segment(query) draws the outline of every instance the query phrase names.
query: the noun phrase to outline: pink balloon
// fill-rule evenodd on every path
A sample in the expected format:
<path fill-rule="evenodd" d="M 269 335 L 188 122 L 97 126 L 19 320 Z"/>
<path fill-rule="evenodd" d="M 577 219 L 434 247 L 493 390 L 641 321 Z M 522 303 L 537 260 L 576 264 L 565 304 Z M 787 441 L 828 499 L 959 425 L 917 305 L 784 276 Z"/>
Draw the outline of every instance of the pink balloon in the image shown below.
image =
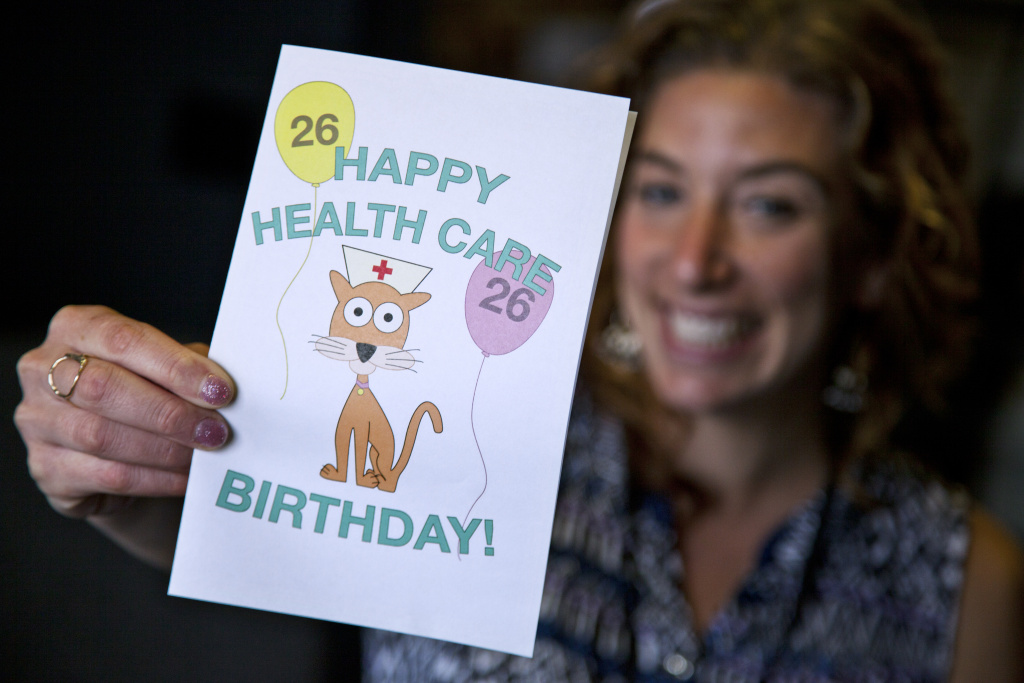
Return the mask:
<path fill-rule="evenodd" d="M 471 276 L 467 287 L 465 307 L 467 327 L 474 341 L 485 356 L 506 354 L 518 348 L 530 338 L 540 325 L 549 310 L 553 297 L 553 283 L 537 278 L 537 284 L 547 291 L 543 296 L 521 282 L 513 279 L 514 264 L 508 260 L 504 263 L 500 273 L 487 265 L 482 259 Z M 521 267 L 520 280 L 527 274 L 536 259 L 532 258 Z M 542 265 L 541 270 L 547 274 L 551 274 L 547 267 Z"/>

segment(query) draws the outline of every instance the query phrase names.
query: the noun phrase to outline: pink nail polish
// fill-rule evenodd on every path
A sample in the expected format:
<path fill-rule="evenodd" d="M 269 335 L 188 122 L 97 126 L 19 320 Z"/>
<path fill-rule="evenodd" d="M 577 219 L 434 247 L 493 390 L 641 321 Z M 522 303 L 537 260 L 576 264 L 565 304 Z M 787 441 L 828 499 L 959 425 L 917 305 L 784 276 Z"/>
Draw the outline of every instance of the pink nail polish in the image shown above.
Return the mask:
<path fill-rule="evenodd" d="M 228 430 L 226 425 L 222 422 L 213 418 L 206 418 L 197 424 L 193 437 L 195 443 L 208 448 L 216 448 L 221 446 L 226 442 L 228 435 Z"/>
<path fill-rule="evenodd" d="M 230 385 L 222 379 L 210 373 L 204 380 L 199 391 L 201 399 L 211 406 L 221 406 L 227 403 L 231 398 L 232 394 Z"/>

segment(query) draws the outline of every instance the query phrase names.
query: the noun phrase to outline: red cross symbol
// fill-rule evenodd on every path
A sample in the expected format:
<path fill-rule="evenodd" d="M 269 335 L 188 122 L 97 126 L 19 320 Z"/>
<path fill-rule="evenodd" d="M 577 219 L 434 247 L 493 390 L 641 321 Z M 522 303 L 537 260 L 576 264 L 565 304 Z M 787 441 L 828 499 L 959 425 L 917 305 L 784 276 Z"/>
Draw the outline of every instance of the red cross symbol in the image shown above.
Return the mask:
<path fill-rule="evenodd" d="M 385 275 L 393 273 L 393 269 L 387 267 L 387 260 L 382 260 L 379 265 L 371 267 L 371 270 L 377 274 L 377 279 L 380 281 L 384 281 Z"/>

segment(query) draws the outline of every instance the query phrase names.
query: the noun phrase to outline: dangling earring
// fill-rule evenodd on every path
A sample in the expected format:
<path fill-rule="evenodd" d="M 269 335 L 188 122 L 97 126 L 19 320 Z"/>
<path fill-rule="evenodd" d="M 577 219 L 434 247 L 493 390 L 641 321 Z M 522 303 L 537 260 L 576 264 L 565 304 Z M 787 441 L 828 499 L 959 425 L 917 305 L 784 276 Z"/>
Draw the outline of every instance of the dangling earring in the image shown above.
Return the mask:
<path fill-rule="evenodd" d="M 826 405 L 838 411 L 853 414 L 862 411 L 868 383 L 866 374 L 858 371 L 849 365 L 841 365 L 834 371 L 831 384 L 823 390 L 822 399 Z"/>
<path fill-rule="evenodd" d="M 642 342 L 639 335 L 622 322 L 618 313 L 614 312 L 611 317 L 609 324 L 601 334 L 599 349 L 599 356 L 611 365 L 615 365 L 629 371 L 635 371 L 640 368 L 641 360 Z"/>

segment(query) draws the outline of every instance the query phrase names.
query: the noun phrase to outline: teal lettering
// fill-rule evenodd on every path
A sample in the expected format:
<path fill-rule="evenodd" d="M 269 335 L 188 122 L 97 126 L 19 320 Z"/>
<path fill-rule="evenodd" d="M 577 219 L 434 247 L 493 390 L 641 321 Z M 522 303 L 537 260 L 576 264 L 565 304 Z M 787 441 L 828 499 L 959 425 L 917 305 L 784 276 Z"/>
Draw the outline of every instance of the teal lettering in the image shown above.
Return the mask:
<path fill-rule="evenodd" d="M 436 172 L 438 167 L 438 163 L 437 158 L 432 155 L 413 151 L 410 154 L 407 170 L 405 184 L 410 186 L 414 184 L 415 177 L 419 175 L 425 176 L 429 176 Z M 423 169 L 419 165 L 420 160 L 427 160 L 427 166 Z"/>
<path fill-rule="evenodd" d="M 492 267 L 494 243 L 495 237 L 494 232 L 490 230 L 486 230 L 483 234 L 463 256 L 468 259 L 476 255 L 483 255 L 487 267 Z"/>
<path fill-rule="evenodd" d="M 323 229 L 331 230 L 338 236 L 343 236 L 343 230 L 336 211 L 332 202 L 326 201 L 322 207 L 313 231 L 313 236 L 319 236 Z"/>
<path fill-rule="evenodd" d="M 336 161 L 335 180 L 344 180 L 344 167 L 355 167 L 357 172 L 357 180 L 361 181 L 365 178 L 367 155 L 367 147 L 359 147 L 358 156 L 356 159 L 345 159 L 345 147 L 336 147 Z"/>
<path fill-rule="evenodd" d="M 302 518 L 301 511 L 305 505 L 306 501 L 306 496 L 302 491 L 289 487 L 284 486 L 279 484 L 276 489 L 274 499 L 269 516 L 269 521 L 277 524 L 281 511 L 287 511 L 292 513 L 292 524 L 293 528 L 301 528 L 301 522 Z M 285 502 L 285 496 L 290 496 L 296 499 L 292 502 Z"/>
<path fill-rule="evenodd" d="M 459 226 L 466 237 L 472 233 L 469 225 L 465 220 L 458 218 L 451 218 L 444 222 L 440 229 L 438 236 L 438 243 L 445 252 L 456 254 L 462 251 L 466 247 L 466 243 L 461 241 L 455 245 L 450 244 L 447 240 L 447 235 L 450 228 L 454 226 Z"/>
<path fill-rule="evenodd" d="M 402 511 L 382 508 L 378 533 L 378 544 L 393 546 L 401 546 L 407 544 L 411 539 L 413 531 L 413 524 L 409 515 Z M 398 518 L 402 523 L 404 528 L 401 536 L 394 538 L 389 535 L 390 522 L 392 518 Z"/>
<path fill-rule="evenodd" d="M 248 509 L 251 504 L 250 494 L 254 487 L 254 481 L 251 477 L 228 469 L 215 505 L 226 509 L 238 512 L 243 512 Z M 233 502 L 229 500 L 232 495 L 239 496 L 239 502 Z M 240 488 L 235 486 L 236 482 L 243 484 Z"/>
<path fill-rule="evenodd" d="M 375 223 L 374 232 L 374 237 L 380 238 L 382 233 L 385 213 L 396 211 L 396 206 L 394 205 L 372 203 L 368 204 L 368 209 L 369 209 L 377 212 Z"/>
<path fill-rule="evenodd" d="M 438 192 L 445 192 L 449 182 L 460 184 L 466 183 L 472 175 L 472 169 L 469 164 L 448 158 L 445 158 L 437 187 Z M 462 173 L 459 175 L 452 175 L 451 171 L 454 168 L 461 169 Z"/>
<path fill-rule="evenodd" d="M 496 263 L 494 269 L 500 272 L 506 262 L 510 262 L 514 264 L 512 279 L 518 281 L 520 278 L 523 264 L 527 262 L 531 257 L 531 253 L 528 247 L 509 238 L 505 244 L 501 254 Z M 512 255 L 513 250 L 519 251 L 518 257 Z"/>
<path fill-rule="evenodd" d="M 419 244 L 424 224 L 427 214 L 426 210 L 419 210 L 417 219 L 413 222 L 406 219 L 406 207 L 400 206 L 397 213 L 395 230 L 393 240 L 400 240 L 402 231 L 407 228 L 413 228 L 414 232 L 413 234 L 412 243 Z"/>
<path fill-rule="evenodd" d="M 448 516 L 448 520 L 459 539 L 459 554 L 469 554 L 469 541 L 477 529 L 481 521 L 480 519 L 473 519 L 467 528 L 463 528 L 456 517 Z"/>
<path fill-rule="evenodd" d="M 357 517 L 352 514 L 352 503 L 349 501 L 345 501 L 342 511 L 342 516 L 338 534 L 340 538 L 348 538 L 349 527 L 353 524 L 359 525 L 363 527 L 362 538 L 362 542 L 370 542 L 372 536 L 373 524 L 375 513 L 375 506 L 368 504 L 364 517 Z"/>
<path fill-rule="evenodd" d="M 267 229 L 273 229 L 275 241 L 282 241 L 282 230 L 280 214 L 280 209 L 276 207 L 272 209 L 272 220 L 262 223 L 259 211 L 253 212 L 251 216 L 254 228 L 256 244 L 263 245 L 263 237 L 262 232 Z"/>
<path fill-rule="evenodd" d="M 525 285 L 543 296 L 548 291 L 542 286 L 537 284 L 534 279 L 538 277 L 547 282 L 552 282 L 552 274 L 546 272 L 540 269 L 544 265 L 554 272 L 560 272 L 561 266 L 541 254 L 537 256 L 524 281 Z"/>
<path fill-rule="evenodd" d="M 426 543 L 433 543 L 437 544 L 443 553 L 450 553 L 450 549 L 444 533 L 442 523 L 437 515 L 433 514 L 428 516 L 414 545 L 414 549 L 418 550 L 422 550 Z"/>
<path fill-rule="evenodd" d="M 476 169 L 481 189 L 478 198 L 478 203 L 485 204 L 489 196 L 490 192 L 511 178 L 503 173 L 492 181 L 488 179 L 486 169 L 480 166 L 476 166 Z"/>
<path fill-rule="evenodd" d="M 261 520 L 262 518 L 272 485 L 270 481 L 263 481 L 261 485 L 260 492 L 253 513 L 253 517 Z"/>
<path fill-rule="evenodd" d="M 295 216 L 296 211 L 308 211 L 311 207 L 309 203 L 303 204 L 285 206 L 287 234 L 289 239 L 304 237 L 310 237 L 312 233 L 308 230 L 303 230 L 299 231 L 295 230 L 295 225 L 309 223 L 311 219 L 307 216 Z"/>
<path fill-rule="evenodd" d="M 355 202 L 348 202 L 346 212 L 346 234 L 350 236 L 367 236 L 368 232 L 366 229 L 354 227 L 355 206 Z"/>
<path fill-rule="evenodd" d="M 341 502 L 339 499 L 325 496 L 315 493 L 310 493 L 310 499 L 318 503 L 318 508 L 317 517 L 314 529 L 315 533 L 323 533 L 326 519 L 330 506 L 340 506 Z"/>
<path fill-rule="evenodd" d="M 376 181 L 380 175 L 389 175 L 392 179 L 394 184 L 401 184 L 402 180 L 397 160 L 394 149 L 390 148 L 386 148 L 382 153 L 375 165 L 369 177 L 370 182 Z"/>
<path fill-rule="evenodd" d="M 353 524 L 361 527 L 361 540 L 365 543 L 372 543 L 377 509 L 374 505 L 365 505 L 362 517 L 353 513 L 354 503 L 318 493 L 307 494 L 300 490 L 278 484 L 270 503 L 270 512 L 265 519 L 277 525 L 283 512 L 291 513 L 291 527 L 302 529 L 303 513 L 308 501 L 317 505 L 313 533 L 323 535 L 333 508 L 340 508 L 339 538 L 349 539 Z M 453 548 L 441 516 L 429 513 L 419 530 L 409 514 L 402 510 L 381 507 L 377 528 L 377 544 L 395 547 L 409 546 L 415 534 L 414 550 L 423 550 L 429 544 L 435 544 L 441 553 L 450 554 Z M 262 519 L 271 491 L 275 486 L 271 481 L 262 481 L 256 505 L 253 506 L 255 479 L 245 474 L 227 470 L 215 505 L 236 512 L 245 512 L 254 507 L 253 517 Z M 471 540 L 484 522 L 486 540 L 485 555 L 493 555 L 492 541 L 493 525 L 491 520 L 471 519 L 465 528 L 455 516 L 447 516 L 448 523 L 458 539 L 458 555 L 469 555 Z"/>

